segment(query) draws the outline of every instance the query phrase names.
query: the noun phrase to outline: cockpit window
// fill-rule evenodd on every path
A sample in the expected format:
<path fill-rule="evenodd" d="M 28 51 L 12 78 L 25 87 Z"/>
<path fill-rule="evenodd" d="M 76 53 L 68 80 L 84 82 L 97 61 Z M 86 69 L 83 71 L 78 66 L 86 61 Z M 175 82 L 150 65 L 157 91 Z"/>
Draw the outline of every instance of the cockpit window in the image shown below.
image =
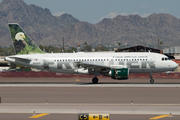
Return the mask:
<path fill-rule="evenodd" d="M 171 59 L 170 58 L 162 58 L 162 61 L 166 61 Z"/>

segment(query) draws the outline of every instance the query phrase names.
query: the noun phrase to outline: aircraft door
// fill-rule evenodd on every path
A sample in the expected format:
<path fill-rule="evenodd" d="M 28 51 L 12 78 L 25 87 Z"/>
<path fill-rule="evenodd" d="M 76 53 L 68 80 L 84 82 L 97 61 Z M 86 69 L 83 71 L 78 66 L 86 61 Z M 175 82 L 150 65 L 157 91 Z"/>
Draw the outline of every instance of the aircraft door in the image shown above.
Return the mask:
<path fill-rule="evenodd" d="M 149 58 L 149 62 L 148 63 L 150 67 L 151 68 L 155 68 L 155 63 L 156 59 L 155 55 L 150 55 Z"/>
<path fill-rule="evenodd" d="M 109 59 L 108 62 L 109 60 L 109 65 L 114 65 L 114 58 L 109 58 Z"/>
<path fill-rule="evenodd" d="M 44 60 L 44 69 L 49 69 L 49 61 L 44 59 L 43 62 Z"/>
<path fill-rule="evenodd" d="M 149 56 L 150 60 L 151 61 L 156 61 L 156 59 L 155 55 L 151 55 Z"/>

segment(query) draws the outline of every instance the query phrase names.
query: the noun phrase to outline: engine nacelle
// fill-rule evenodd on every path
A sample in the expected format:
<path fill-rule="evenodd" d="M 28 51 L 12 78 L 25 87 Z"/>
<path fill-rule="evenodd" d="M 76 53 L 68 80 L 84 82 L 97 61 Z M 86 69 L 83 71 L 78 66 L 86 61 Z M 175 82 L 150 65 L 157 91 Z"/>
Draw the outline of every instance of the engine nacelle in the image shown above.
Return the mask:
<path fill-rule="evenodd" d="M 128 68 L 123 68 L 119 69 L 111 69 L 110 73 L 109 71 L 109 75 L 110 75 L 112 79 L 123 80 L 128 79 L 129 75 L 129 71 Z"/>
<path fill-rule="evenodd" d="M 89 74 L 89 73 L 88 69 L 80 68 L 75 70 L 74 69 L 74 73 L 81 74 Z"/>

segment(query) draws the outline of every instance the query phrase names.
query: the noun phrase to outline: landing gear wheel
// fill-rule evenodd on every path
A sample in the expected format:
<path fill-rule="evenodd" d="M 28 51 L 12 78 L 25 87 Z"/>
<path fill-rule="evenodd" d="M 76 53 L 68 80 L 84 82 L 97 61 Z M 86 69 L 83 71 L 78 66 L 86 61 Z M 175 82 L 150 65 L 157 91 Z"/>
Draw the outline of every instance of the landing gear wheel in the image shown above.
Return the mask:
<path fill-rule="evenodd" d="M 152 73 L 150 73 L 150 83 L 154 83 L 154 80 L 152 75 L 154 74 Z"/>
<path fill-rule="evenodd" d="M 154 83 L 154 80 L 152 79 L 151 78 L 150 83 Z"/>
<path fill-rule="evenodd" d="M 98 78 L 96 77 L 95 76 L 92 80 L 93 85 L 94 84 L 97 84 L 98 82 Z"/>

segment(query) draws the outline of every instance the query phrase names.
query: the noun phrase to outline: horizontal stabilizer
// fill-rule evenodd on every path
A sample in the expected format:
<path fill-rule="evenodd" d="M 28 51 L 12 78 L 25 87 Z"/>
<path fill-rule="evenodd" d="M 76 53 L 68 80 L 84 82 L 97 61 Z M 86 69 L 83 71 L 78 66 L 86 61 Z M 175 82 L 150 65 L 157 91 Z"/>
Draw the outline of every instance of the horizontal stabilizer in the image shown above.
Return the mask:
<path fill-rule="evenodd" d="M 31 61 L 32 59 L 31 58 L 27 58 L 26 56 L 26 58 L 17 56 L 18 57 L 14 56 L 12 57 L 8 57 L 12 59 L 17 59 L 25 61 Z"/>

